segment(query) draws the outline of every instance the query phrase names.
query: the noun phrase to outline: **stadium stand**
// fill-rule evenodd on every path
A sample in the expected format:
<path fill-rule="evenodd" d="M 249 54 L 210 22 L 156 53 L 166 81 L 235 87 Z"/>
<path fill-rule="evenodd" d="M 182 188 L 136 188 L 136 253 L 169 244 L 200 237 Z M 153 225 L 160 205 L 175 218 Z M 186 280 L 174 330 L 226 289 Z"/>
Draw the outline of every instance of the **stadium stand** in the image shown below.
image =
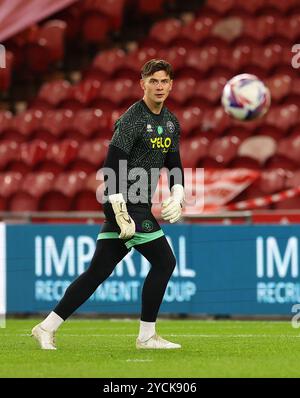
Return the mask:
<path fill-rule="evenodd" d="M 164 0 L 150 1 L 134 0 L 84 1 L 76 3 L 42 21 L 31 26 L 7 40 L 6 69 L 0 69 L 0 87 L 4 101 L 0 115 L 0 161 L 1 173 L 29 174 L 39 172 L 39 181 L 47 172 L 57 175 L 71 171 L 83 171 L 89 176 L 102 164 L 115 120 L 127 107 L 140 98 L 142 92 L 138 83 L 140 66 L 149 58 L 158 57 L 167 59 L 175 66 L 176 82 L 168 100 L 168 106 L 177 115 L 182 127 L 182 154 L 184 166 L 212 168 L 235 168 L 246 167 L 262 171 L 262 179 L 271 186 L 274 179 L 282 180 L 276 169 L 298 172 L 299 166 L 299 134 L 300 80 L 290 66 L 292 45 L 299 37 L 299 11 L 296 1 L 254 0 L 250 2 L 223 0 L 217 2 L 208 0 L 204 6 L 195 8 L 187 13 L 174 13 L 166 19 L 162 10 L 182 10 L 182 3 Z M 271 92 L 272 107 L 263 119 L 245 124 L 230 119 L 219 104 L 224 85 L 231 76 L 243 72 L 254 73 L 265 81 Z M 17 99 L 12 88 L 22 68 L 26 80 L 33 82 L 31 74 L 37 75 L 40 83 L 35 92 L 21 96 L 26 109 L 18 113 L 16 106 Z M 121 40 L 128 17 L 127 9 L 147 23 L 142 36 L 137 28 L 133 43 L 131 31 L 127 39 Z M 56 194 L 65 195 L 58 189 L 51 200 L 43 198 L 43 205 L 25 200 L 30 208 L 55 209 Z M 75 202 L 69 197 L 61 209 L 83 209 L 83 196 Z M 78 48 L 87 48 L 84 61 L 69 57 L 77 40 Z M 78 79 L 71 79 L 70 62 L 74 64 Z M 19 208 L 17 197 L 11 208 Z M 79 190 L 71 190 L 75 196 L 79 197 Z M 34 197 L 35 191 L 29 192 L 23 193 Z M 92 191 L 86 189 L 87 198 Z M 80 179 L 73 184 L 82 184 Z M 37 194 L 39 201 L 44 196 Z"/>

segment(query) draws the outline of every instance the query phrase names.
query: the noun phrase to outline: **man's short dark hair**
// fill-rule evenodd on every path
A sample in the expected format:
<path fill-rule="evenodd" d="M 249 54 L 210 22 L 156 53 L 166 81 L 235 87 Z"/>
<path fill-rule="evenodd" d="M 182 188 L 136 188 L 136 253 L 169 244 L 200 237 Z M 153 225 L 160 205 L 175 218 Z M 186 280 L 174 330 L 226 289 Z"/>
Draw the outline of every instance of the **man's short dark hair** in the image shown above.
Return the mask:
<path fill-rule="evenodd" d="M 170 78 L 172 81 L 174 77 L 174 73 L 173 68 L 171 64 L 164 60 L 151 59 L 150 61 L 149 61 L 145 64 L 144 65 L 141 70 L 141 74 L 142 78 L 145 78 L 150 76 L 154 74 L 154 73 L 162 70 L 166 72 L 166 73 Z"/>

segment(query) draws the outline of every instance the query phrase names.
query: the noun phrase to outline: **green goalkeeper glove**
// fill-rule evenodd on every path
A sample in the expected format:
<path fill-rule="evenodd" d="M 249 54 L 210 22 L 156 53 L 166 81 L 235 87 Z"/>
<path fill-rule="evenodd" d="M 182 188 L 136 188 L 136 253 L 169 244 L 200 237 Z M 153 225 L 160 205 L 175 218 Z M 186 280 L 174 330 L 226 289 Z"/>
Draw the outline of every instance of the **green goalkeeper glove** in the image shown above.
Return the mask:
<path fill-rule="evenodd" d="M 119 194 L 114 194 L 109 196 L 109 200 L 112 205 L 113 210 L 115 214 L 115 218 L 118 225 L 121 231 L 118 238 L 125 239 L 130 239 L 135 233 L 135 224 L 133 220 L 128 213 L 126 204 L 122 194 L 118 193 Z"/>

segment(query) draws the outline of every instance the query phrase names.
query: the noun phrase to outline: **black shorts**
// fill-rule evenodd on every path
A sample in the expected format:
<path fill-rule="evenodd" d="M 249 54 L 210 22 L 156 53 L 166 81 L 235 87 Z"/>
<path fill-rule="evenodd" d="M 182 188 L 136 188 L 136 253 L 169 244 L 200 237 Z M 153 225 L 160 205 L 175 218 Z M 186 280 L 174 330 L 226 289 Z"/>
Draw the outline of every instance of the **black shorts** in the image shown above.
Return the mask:
<path fill-rule="evenodd" d="M 149 242 L 165 235 L 151 211 L 151 206 L 139 204 L 135 205 L 131 204 L 127 204 L 127 209 L 129 214 L 135 223 L 136 231 L 133 237 L 127 240 L 123 240 L 128 250 L 137 245 Z M 103 206 L 106 219 L 98 236 L 98 239 L 119 239 L 120 229 L 115 220 L 115 216 L 111 204 L 107 203 Z"/>

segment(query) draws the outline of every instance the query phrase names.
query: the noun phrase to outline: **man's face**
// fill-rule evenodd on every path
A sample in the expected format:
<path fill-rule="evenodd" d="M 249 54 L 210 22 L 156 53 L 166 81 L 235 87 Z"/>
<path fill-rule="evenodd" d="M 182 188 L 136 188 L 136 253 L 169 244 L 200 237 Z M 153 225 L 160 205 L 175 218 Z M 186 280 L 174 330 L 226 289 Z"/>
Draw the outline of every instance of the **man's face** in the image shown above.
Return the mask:
<path fill-rule="evenodd" d="M 157 71 L 152 75 L 141 80 L 141 86 L 144 91 L 145 97 L 149 100 L 157 104 L 160 104 L 164 102 L 168 96 L 168 95 L 171 90 L 173 81 L 170 78 L 165 71 Z"/>

